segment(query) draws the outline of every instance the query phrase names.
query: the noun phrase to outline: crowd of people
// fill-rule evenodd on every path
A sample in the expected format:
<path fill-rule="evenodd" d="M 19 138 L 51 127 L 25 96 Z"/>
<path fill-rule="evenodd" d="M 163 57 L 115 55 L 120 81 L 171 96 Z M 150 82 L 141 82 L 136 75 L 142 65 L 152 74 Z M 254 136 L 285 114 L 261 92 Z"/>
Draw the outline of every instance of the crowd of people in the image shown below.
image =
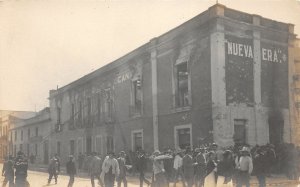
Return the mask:
<path fill-rule="evenodd" d="M 123 182 L 123 187 L 127 187 L 127 176 L 128 172 L 138 174 L 141 187 L 145 184 L 154 187 L 169 187 L 171 183 L 175 187 L 179 182 L 184 187 L 232 187 L 234 183 L 239 187 L 244 186 L 250 186 L 250 175 L 256 176 L 260 187 L 266 186 L 266 178 L 274 173 L 283 173 L 290 179 L 299 179 L 300 165 L 300 149 L 292 144 L 284 144 L 276 146 L 269 144 L 262 146 L 256 146 L 251 148 L 247 145 L 236 145 L 232 147 L 223 148 L 214 143 L 208 145 L 204 145 L 193 149 L 189 147 L 174 150 L 166 149 L 162 152 L 157 150 L 150 154 L 140 150 L 135 153 L 128 153 L 128 156 L 123 150 L 116 156 L 112 151 L 102 157 L 98 154 L 94 152 L 87 156 L 80 153 L 77 159 L 70 155 L 69 160 L 66 164 L 66 172 L 69 176 L 69 180 L 68 187 L 72 187 L 75 181 L 75 176 L 78 170 L 82 172 L 88 172 L 91 182 L 91 186 L 95 187 L 95 180 L 97 180 L 99 185 L 103 187 L 113 187 L 115 184 L 120 187 Z M 27 175 L 28 162 L 25 155 L 19 151 L 15 159 L 10 156 L 7 158 L 3 166 L 2 174 L 5 178 L 2 187 L 9 183 L 9 187 L 14 185 L 17 187 L 27 187 L 29 184 L 26 179 Z M 56 185 L 58 183 L 57 177 L 60 172 L 61 161 L 57 154 L 50 160 L 48 168 L 49 177 L 47 181 L 49 186 L 53 177 Z M 152 173 L 150 177 L 146 178 L 146 173 Z"/>

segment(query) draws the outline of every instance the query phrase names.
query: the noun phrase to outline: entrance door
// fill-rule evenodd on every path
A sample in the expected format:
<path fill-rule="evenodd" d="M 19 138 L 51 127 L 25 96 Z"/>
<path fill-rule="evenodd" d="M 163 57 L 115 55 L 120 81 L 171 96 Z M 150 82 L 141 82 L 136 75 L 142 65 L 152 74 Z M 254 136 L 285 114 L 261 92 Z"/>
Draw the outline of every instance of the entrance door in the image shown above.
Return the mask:
<path fill-rule="evenodd" d="M 238 144 L 243 144 L 247 143 L 246 140 L 246 120 L 242 119 L 235 119 L 234 122 L 234 142 Z"/>
<path fill-rule="evenodd" d="M 49 144 L 47 139 L 44 143 L 44 164 L 48 164 L 49 162 Z"/>
<path fill-rule="evenodd" d="M 175 127 L 175 146 L 176 148 L 185 149 L 187 147 L 191 147 L 192 149 L 192 144 L 191 129 L 191 125 L 183 125 Z"/>
<path fill-rule="evenodd" d="M 269 117 L 268 121 L 269 125 L 269 140 L 271 144 L 276 145 L 277 145 L 283 142 L 283 131 L 284 121 L 279 115 L 277 116 L 273 116 Z"/>

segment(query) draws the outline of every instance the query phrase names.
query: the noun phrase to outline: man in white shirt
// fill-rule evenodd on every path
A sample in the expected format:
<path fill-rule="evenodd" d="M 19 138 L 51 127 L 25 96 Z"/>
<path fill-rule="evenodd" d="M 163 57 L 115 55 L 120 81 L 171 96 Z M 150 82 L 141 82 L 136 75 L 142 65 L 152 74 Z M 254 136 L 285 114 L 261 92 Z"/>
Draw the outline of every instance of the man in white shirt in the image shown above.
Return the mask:
<path fill-rule="evenodd" d="M 109 153 L 107 158 L 104 161 L 102 167 L 102 171 L 104 174 L 104 179 L 105 187 L 113 187 L 114 185 L 115 178 L 119 176 L 119 171 L 120 173 L 118 161 L 114 158 L 114 153 L 110 152 L 112 153 Z"/>
<path fill-rule="evenodd" d="M 182 150 L 176 150 L 175 155 L 173 167 L 175 171 L 174 186 L 175 187 L 176 187 L 176 183 L 178 182 L 179 175 L 181 177 L 182 183 L 184 187 L 185 187 L 184 177 L 182 167 Z"/>
<path fill-rule="evenodd" d="M 158 150 L 154 152 L 152 157 L 153 161 L 153 170 L 155 181 L 157 187 L 164 187 L 168 186 L 166 177 L 165 176 L 165 171 L 164 167 L 163 160 L 168 159 L 172 159 L 172 156 L 170 155 L 161 155 L 161 154 Z"/>
<path fill-rule="evenodd" d="M 237 187 L 242 187 L 242 185 L 246 185 L 246 187 L 250 187 L 250 176 L 252 172 L 253 168 L 253 164 L 252 159 L 250 156 L 250 152 L 249 148 L 245 147 L 243 147 L 241 151 L 241 156 L 238 161 L 237 163 L 238 171 L 239 169 L 237 180 Z"/>

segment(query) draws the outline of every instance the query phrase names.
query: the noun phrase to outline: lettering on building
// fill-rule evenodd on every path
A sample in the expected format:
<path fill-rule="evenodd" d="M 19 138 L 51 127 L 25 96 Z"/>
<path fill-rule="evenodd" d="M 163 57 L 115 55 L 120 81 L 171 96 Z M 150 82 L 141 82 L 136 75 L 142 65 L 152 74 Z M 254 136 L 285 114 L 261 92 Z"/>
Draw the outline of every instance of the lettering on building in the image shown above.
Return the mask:
<path fill-rule="evenodd" d="M 253 54 L 253 50 L 251 45 L 244 44 L 227 41 L 227 54 L 230 55 L 242 57 L 251 58 L 253 59 L 254 55 Z M 261 48 L 261 59 L 264 61 L 272 62 L 277 63 L 282 63 L 287 61 L 287 55 L 284 53 L 283 53 L 281 49 L 275 48 L 271 49 L 265 48 Z"/>
<path fill-rule="evenodd" d="M 131 79 L 132 75 L 131 72 L 128 72 L 124 73 L 120 75 L 117 76 L 114 82 L 115 84 L 119 84 L 124 82 L 130 79 Z"/>

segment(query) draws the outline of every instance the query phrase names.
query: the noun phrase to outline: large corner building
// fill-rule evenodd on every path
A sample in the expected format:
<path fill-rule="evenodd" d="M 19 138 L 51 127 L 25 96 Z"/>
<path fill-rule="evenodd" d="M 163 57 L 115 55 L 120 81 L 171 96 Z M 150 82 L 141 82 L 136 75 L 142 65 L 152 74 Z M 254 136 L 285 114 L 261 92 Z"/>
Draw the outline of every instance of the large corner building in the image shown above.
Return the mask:
<path fill-rule="evenodd" d="M 153 39 L 133 51 L 101 68 L 75 81 L 56 90 L 50 90 L 50 111 L 52 123 L 51 136 L 49 148 L 52 154 L 57 153 L 64 157 L 68 155 L 94 151 L 104 154 L 108 151 L 132 150 L 143 149 L 150 151 L 156 149 L 175 148 L 188 146 L 195 147 L 201 144 L 213 141 L 222 146 L 232 145 L 236 142 L 247 143 L 251 145 L 271 143 L 276 144 L 284 142 L 291 142 L 295 139 L 292 128 L 294 109 L 290 109 L 293 101 L 290 91 L 293 80 L 291 75 L 294 65 L 294 49 L 293 42 L 296 37 L 293 25 L 279 22 L 256 15 L 249 14 L 230 9 L 222 5 L 217 4 L 190 20 L 162 35 Z"/>

